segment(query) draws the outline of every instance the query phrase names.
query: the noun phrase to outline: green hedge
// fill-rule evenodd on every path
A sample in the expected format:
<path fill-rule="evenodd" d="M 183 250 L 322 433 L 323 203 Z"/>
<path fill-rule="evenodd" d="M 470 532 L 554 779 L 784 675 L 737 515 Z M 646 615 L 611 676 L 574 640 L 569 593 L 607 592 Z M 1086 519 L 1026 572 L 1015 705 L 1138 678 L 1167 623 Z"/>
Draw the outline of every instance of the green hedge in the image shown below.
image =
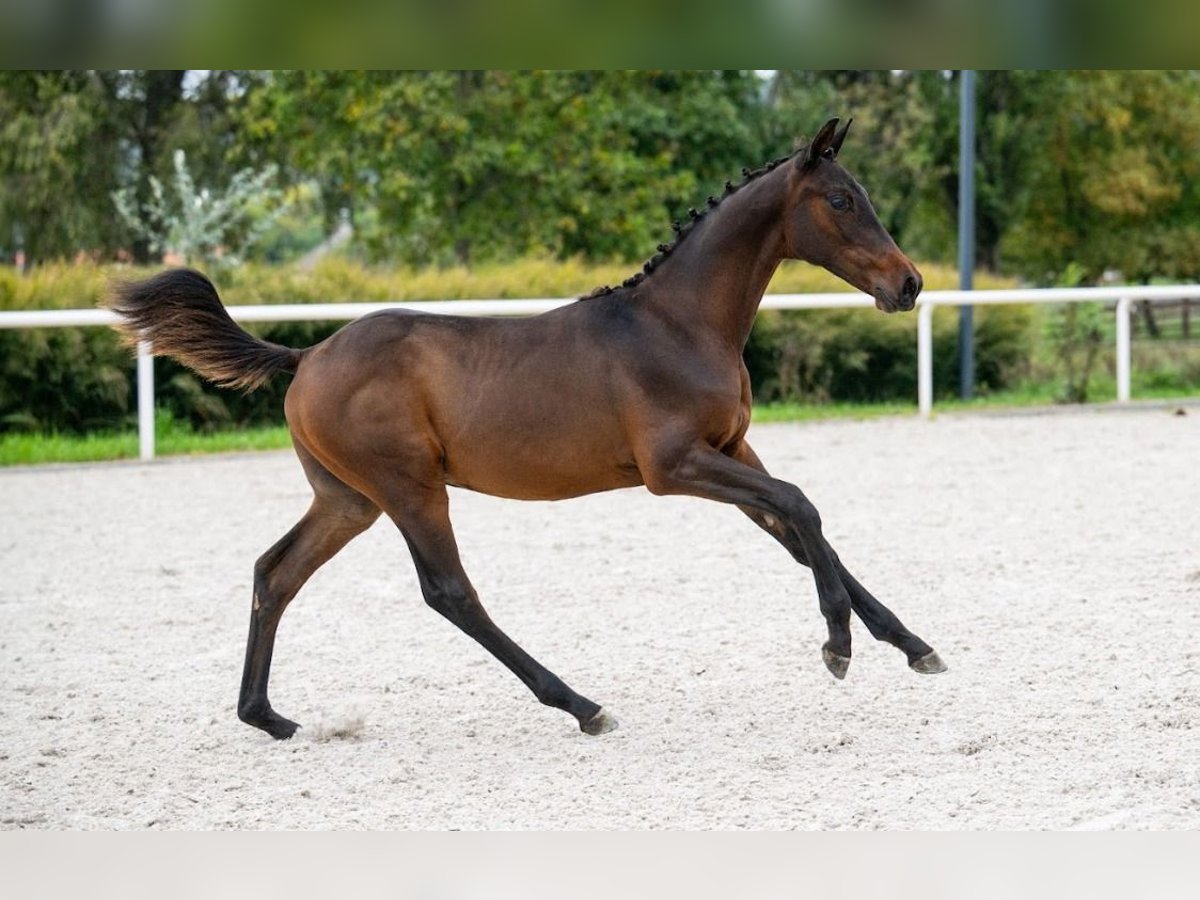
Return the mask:
<path fill-rule="evenodd" d="M 128 352 L 120 346 L 113 332 L 97 328 L 61 328 L 28 330 L 0 330 L 0 430 L 84 432 L 111 428 L 132 419 L 133 371 Z"/>
<path fill-rule="evenodd" d="M 745 354 L 758 400 L 829 401 L 913 400 L 916 394 L 915 315 L 885 316 L 869 309 L 762 313 Z M 108 328 L 0 330 L 0 430 L 78 433 L 131 426 L 135 419 L 134 370 L 130 356 Z M 596 266 L 535 260 L 479 268 L 415 271 L 398 268 L 375 268 L 333 259 L 308 272 L 292 267 L 246 266 L 216 278 L 223 300 L 230 304 L 579 295 L 602 283 L 618 283 L 632 268 L 626 265 Z M 281 377 L 253 395 L 217 389 L 168 359 L 155 360 L 158 405 L 199 430 L 282 422 L 282 400 L 289 380 Z M 25 276 L 0 268 L 0 310 L 93 307 L 104 297 L 112 278 L 136 278 L 148 273 L 125 268 L 105 269 L 84 265 L 43 267 Z M 1030 317 L 1022 307 L 982 308 L 977 313 L 977 369 L 983 389 L 1003 387 L 1028 364 Z M 249 330 L 273 342 L 296 347 L 310 346 L 328 336 L 344 323 L 298 322 L 251 326 Z M 956 384 L 955 316 L 951 310 L 935 315 L 935 367 L 940 384 Z M 842 285 L 825 272 L 804 266 L 784 266 L 770 288 L 775 292 L 829 291 Z M 944 268 L 923 267 L 929 289 L 952 286 L 953 272 Z"/>
<path fill-rule="evenodd" d="M 917 390 L 916 315 L 884 315 L 873 310 L 764 311 L 759 315 L 744 354 L 757 401 L 856 402 L 915 401 Z M 1033 320 L 1029 306 L 996 306 L 977 308 L 975 315 L 975 359 L 977 388 L 983 392 L 1011 386 L 1029 371 Z M 957 310 L 935 310 L 933 342 L 934 383 L 941 393 L 956 393 L 958 382 Z"/>

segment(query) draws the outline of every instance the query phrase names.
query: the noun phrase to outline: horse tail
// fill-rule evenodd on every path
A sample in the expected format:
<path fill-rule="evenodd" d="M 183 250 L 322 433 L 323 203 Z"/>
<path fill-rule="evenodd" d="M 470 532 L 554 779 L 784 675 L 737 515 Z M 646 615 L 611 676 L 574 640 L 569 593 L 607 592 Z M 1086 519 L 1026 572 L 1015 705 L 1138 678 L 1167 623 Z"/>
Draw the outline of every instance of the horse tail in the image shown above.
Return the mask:
<path fill-rule="evenodd" d="M 304 352 L 255 338 L 235 323 L 223 306 L 211 281 L 201 273 L 190 269 L 172 269 L 145 280 L 118 285 L 104 305 L 116 312 L 123 320 L 117 327 L 128 344 L 135 345 L 139 341 L 151 341 L 153 355 L 171 356 L 218 385 L 251 391 L 261 386 L 277 373 L 295 371 Z"/>

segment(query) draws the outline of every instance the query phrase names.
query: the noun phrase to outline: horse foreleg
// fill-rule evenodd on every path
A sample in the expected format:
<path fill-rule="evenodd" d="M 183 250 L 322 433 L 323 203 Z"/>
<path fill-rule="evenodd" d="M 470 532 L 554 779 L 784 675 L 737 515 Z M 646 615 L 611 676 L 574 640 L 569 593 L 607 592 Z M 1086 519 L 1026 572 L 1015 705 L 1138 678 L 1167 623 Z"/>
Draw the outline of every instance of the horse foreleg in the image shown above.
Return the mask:
<path fill-rule="evenodd" d="M 493 622 L 482 605 L 462 566 L 448 513 L 448 501 L 444 487 L 418 487 L 414 485 L 398 496 L 396 502 L 384 507 L 396 523 L 410 548 L 426 603 L 481 645 L 518 677 L 543 704 L 566 711 L 576 718 L 582 731 L 590 735 L 598 735 L 616 728 L 617 721 L 597 704 L 578 694 L 526 652 Z"/>
<path fill-rule="evenodd" d="M 905 653 L 911 668 L 922 674 L 935 674 L 945 671 L 946 667 L 936 652 L 926 643 L 906 628 L 896 615 L 859 583 L 841 562 L 836 553 L 830 548 L 842 582 L 849 594 L 852 608 L 876 639 L 893 645 Z M 809 567 L 809 562 L 798 536 L 780 520 L 754 508 L 742 506 L 741 511 L 788 550 L 799 563 Z M 730 451 L 730 456 L 766 474 L 767 470 L 747 442 L 743 441 Z"/>
<path fill-rule="evenodd" d="M 832 674 L 839 679 L 844 677 L 850 662 L 851 650 L 850 618 L 851 598 L 841 576 L 834 554 L 822 535 L 819 512 L 797 486 L 770 476 L 761 469 L 724 454 L 705 443 L 664 440 L 640 466 L 646 486 L 655 494 L 684 494 L 702 497 L 754 510 L 779 522 L 795 540 L 813 572 L 821 611 L 827 623 L 829 638 L 822 649 L 823 660 Z"/>

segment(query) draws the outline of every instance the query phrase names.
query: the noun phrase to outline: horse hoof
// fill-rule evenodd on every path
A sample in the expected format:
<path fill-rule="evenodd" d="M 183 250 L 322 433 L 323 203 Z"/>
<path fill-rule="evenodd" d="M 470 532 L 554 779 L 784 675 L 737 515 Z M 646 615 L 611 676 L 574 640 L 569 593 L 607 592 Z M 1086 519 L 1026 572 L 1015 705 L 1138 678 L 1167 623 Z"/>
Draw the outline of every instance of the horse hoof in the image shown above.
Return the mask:
<path fill-rule="evenodd" d="M 618 722 L 615 717 L 602 708 L 598 712 L 585 722 L 580 724 L 580 730 L 589 735 L 596 736 L 612 731 L 618 727 Z"/>
<path fill-rule="evenodd" d="M 267 732 L 270 736 L 278 740 L 286 740 L 291 738 L 300 725 L 283 717 L 268 709 L 265 713 L 253 711 L 239 710 L 239 718 L 246 723 Z"/>
<path fill-rule="evenodd" d="M 300 728 L 299 724 L 286 719 L 282 717 L 277 717 L 270 724 L 262 727 L 274 738 L 278 740 L 287 740 L 293 737 L 296 730 Z"/>
<path fill-rule="evenodd" d="M 927 654 L 915 660 L 910 663 L 910 668 L 919 673 L 924 674 L 937 674 L 947 671 L 946 666 L 935 651 L 932 651 Z"/>
<path fill-rule="evenodd" d="M 843 680 L 845 678 L 851 659 L 832 652 L 827 646 L 822 648 L 822 655 L 824 663 L 834 677 L 839 680 Z"/>

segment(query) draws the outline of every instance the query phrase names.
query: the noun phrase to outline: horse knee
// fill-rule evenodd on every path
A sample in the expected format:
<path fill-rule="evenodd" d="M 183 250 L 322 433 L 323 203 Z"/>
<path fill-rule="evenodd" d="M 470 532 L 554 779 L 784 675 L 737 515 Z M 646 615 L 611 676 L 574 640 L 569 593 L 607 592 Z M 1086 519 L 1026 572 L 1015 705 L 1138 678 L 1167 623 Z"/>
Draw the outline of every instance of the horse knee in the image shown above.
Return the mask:
<path fill-rule="evenodd" d="M 820 533 L 822 526 L 822 520 L 819 512 L 809 499 L 801 493 L 799 489 L 793 488 L 787 499 L 787 507 L 788 515 L 793 525 L 799 530 L 814 533 Z"/>

